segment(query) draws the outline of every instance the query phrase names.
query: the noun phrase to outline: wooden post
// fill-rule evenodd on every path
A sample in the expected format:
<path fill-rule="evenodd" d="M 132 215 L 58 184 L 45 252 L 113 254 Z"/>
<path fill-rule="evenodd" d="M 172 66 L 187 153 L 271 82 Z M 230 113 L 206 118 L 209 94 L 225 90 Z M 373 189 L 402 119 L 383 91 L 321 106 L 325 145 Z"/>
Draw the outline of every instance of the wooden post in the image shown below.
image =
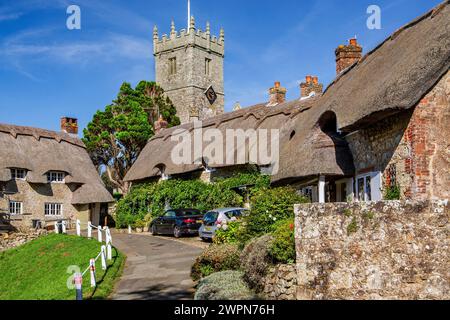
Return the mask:
<path fill-rule="evenodd" d="M 130 224 L 128 227 L 128 234 L 131 234 L 132 233 Z"/>
<path fill-rule="evenodd" d="M 101 242 L 102 242 L 102 229 L 99 225 L 98 227 L 98 241 Z"/>
<path fill-rule="evenodd" d="M 64 219 L 62 222 L 62 233 L 65 234 L 66 234 L 66 222 Z"/>
<path fill-rule="evenodd" d="M 319 179 L 318 187 L 319 197 L 319 203 L 325 203 L 326 201 L 326 191 L 325 193 L 326 181 L 325 176 L 320 176 Z"/>
<path fill-rule="evenodd" d="M 54 226 L 55 230 L 55 233 L 59 234 L 59 223 L 57 222 L 55 222 Z"/>
<path fill-rule="evenodd" d="M 92 228 L 91 221 L 88 221 L 88 238 L 91 239 L 92 237 Z"/>
<path fill-rule="evenodd" d="M 95 259 L 90 259 L 90 279 L 91 287 L 96 287 L 96 279 L 95 270 L 96 272 L 95 265 Z"/>
<path fill-rule="evenodd" d="M 81 236 L 81 223 L 79 219 L 77 219 L 76 222 L 76 230 L 77 236 Z"/>
<path fill-rule="evenodd" d="M 112 259 L 112 247 L 110 241 L 107 245 L 107 258 L 110 262 Z"/>
<path fill-rule="evenodd" d="M 82 289 L 82 277 L 83 277 L 81 273 L 76 273 L 74 276 L 73 282 L 75 286 L 76 292 L 76 300 L 83 300 Z"/>
<path fill-rule="evenodd" d="M 101 257 L 102 269 L 105 270 L 107 269 L 106 258 L 106 247 L 103 245 L 102 244 L 101 251 Z"/>

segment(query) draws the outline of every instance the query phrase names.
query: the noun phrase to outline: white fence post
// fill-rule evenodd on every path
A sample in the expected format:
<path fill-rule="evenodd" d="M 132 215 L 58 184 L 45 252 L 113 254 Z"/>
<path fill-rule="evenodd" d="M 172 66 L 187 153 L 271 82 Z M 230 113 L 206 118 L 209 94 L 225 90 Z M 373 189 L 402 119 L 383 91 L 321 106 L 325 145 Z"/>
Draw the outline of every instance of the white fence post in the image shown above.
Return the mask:
<path fill-rule="evenodd" d="M 91 239 L 92 237 L 92 228 L 91 221 L 88 221 L 88 238 Z"/>
<path fill-rule="evenodd" d="M 101 251 L 101 257 L 102 269 L 105 270 L 107 269 L 106 260 L 106 247 L 103 245 L 102 244 Z"/>
<path fill-rule="evenodd" d="M 76 292 L 76 300 L 83 300 L 82 289 L 82 283 L 83 277 L 81 273 L 77 273 L 74 275 L 74 279 L 73 282 L 75 286 Z"/>
<path fill-rule="evenodd" d="M 55 222 L 54 226 L 55 230 L 55 233 L 59 234 L 59 223 L 57 222 Z"/>
<path fill-rule="evenodd" d="M 110 241 L 107 245 L 107 258 L 110 262 L 112 259 L 112 248 L 111 243 Z"/>
<path fill-rule="evenodd" d="M 131 234 L 132 233 L 130 224 L 128 227 L 128 234 Z"/>
<path fill-rule="evenodd" d="M 98 241 L 101 242 L 102 242 L 102 229 L 99 225 L 98 227 Z"/>
<path fill-rule="evenodd" d="M 95 270 L 95 259 L 90 259 L 90 279 L 91 287 L 96 287 L 96 283 Z"/>
<path fill-rule="evenodd" d="M 66 234 L 66 222 L 64 219 L 62 222 L 62 233 L 65 234 Z"/>
<path fill-rule="evenodd" d="M 77 219 L 76 222 L 76 230 L 77 236 L 81 236 L 81 223 L 79 219 Z"/>

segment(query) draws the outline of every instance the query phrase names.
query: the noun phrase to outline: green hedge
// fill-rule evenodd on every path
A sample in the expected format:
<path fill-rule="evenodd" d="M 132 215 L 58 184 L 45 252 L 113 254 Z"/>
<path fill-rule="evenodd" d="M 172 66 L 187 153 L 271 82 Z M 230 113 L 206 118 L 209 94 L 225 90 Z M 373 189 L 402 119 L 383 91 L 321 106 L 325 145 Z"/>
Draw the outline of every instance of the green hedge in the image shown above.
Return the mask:
<path fill-rule="evenodd" d="M 140 185 L 132 189 L 130 193 L 118 202 L 115 220 L 118 228 L 126 228 L 128 225 L 135 226 L 146 220 L 146 216 L 156 217 L 164 213 L 168 206 L 172 208 L 194 208 L 205 211 L 220 207 L 235 206 L 243 206 L 243 199 L 238 193 L 223 187 L 219 184 L 207 184 L 198 180 L 182 181 L 184 180 L 169 180 L 158 183 Z"/>

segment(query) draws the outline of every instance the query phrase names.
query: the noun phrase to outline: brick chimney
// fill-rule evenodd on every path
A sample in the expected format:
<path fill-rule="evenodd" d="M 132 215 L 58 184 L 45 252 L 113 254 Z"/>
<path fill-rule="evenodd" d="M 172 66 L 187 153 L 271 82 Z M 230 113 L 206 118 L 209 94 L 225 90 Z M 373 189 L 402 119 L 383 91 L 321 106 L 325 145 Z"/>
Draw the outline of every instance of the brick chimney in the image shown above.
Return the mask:
<path fill-rule="evenodd" d="M 61 132 L 67 133 L 72 136 L 78 136 L 78 120 L 75 118 L 66 117 L 62 117 L 60 121 Z"/>
<path fill-rule="evenodd" d="M 301 98 L 307 98 L 313 92 L 318 95 L 322 93 L 323 91 L 323 84 L 319 83 L 318 77 L 309 75 L 308 76 L 307 75 L 304 83 L 303 81 L 300 85 L 301 94 Z"/>
<path fill-rule="evenodd" d="M 363 49 L 358 43 L 356 37 L 351 39 L 350 39 L 348 45 L 341 45 L 335 50 L 336 58 L 336 71 L 338 75 L 343 71 L 358 61 L 362 58 L 362 53 Z"/>
<path fill-rule="evenodd" d="M 168 127 L 168 122 L 160 115 L 158 120 L 155 122 L 154 127 L 155 134 L 161 133 L 160 132 Z"/>
<path fill-rule="evenodd" d="M 287 92 L 286 88 L 280 86 L 280 82 L 275 82 L 274 87 L 270 88 L 269 91 L 270 98 L 269 100 L 268 107 L 275 106 L 279 104 L 284 103 L 286 99 L 286 92 Z"/>

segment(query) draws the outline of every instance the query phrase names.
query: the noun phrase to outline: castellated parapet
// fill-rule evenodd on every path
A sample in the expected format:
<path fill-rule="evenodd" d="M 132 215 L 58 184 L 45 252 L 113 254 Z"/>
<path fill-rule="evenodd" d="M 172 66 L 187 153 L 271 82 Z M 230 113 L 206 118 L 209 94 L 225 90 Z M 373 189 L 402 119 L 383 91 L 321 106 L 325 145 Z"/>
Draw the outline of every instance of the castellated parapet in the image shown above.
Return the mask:
<path fill-rule="evenodd" d="M 182 29 L 178 32 L 175 28 L 175 24 L 172 22 L 170 34 L 159 36 L 156 25 L 153 34 L 153 43 L 154 49 L 156 82 L 162 87 L 177 109 L 177 113 L 182 123 L 187 123 L 196 120 L 203 120 L 224 112 L 224 69 L 225 37 L 224 30 L 221 29 L 219 37 L 212 35 L 208 22 L 205 32 L 195 28 L 195 18 L 191 17 L 189 30 Z M 211 105 L 204 93 L 211 85 L 217 95 L 217 100 Z"/>

